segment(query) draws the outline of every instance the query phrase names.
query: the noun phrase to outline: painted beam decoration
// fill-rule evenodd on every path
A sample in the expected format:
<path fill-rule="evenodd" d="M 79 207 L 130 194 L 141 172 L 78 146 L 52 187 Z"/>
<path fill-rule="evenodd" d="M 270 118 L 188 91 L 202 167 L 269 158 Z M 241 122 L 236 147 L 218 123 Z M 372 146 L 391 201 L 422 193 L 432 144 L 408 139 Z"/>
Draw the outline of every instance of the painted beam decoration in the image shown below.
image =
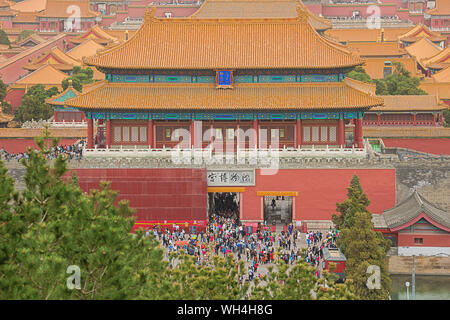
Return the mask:
<path fill-rule="evenodd" d="M 207 185 L 210 186 L 255 186 L 255 169 L 237 169 L 233 170 L 207 170 Z"/>
<path fill-rule="evenodd" d="M 218 120 L 288 120 L 295 120 L 299 119 L 306 120 L 327 120 L 350 119 L 362 119 L 364 116 L 364 112 L 356 111 L 351 112 L 266 112 L 231 112 L 227 113 L 219 112 L 157 112 L 153 113 L 149 112 L 85 112 L 86 118 L 91 119 L 131 120 L 171 120 L 175 121 L 184 120 L 197 120 L 201 121 Z"/>

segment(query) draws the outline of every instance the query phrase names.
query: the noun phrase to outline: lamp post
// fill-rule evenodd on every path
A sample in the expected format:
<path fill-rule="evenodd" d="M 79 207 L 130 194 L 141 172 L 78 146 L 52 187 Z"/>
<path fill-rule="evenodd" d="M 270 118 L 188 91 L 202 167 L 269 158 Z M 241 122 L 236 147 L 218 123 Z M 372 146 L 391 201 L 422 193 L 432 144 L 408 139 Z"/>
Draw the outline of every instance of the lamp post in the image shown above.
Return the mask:
<path fill-rule="evenodd" d="M 409 300 L 409 288 L 410 284 L 408 281 L 405 283 L 407 290 L 407 300 Z"/>
<path fill-rule="evenodd" d="M 415 300 L 415 257 L 416 256 L 412 255 L 413 262 L 412 267 L 412 300 Z"/>

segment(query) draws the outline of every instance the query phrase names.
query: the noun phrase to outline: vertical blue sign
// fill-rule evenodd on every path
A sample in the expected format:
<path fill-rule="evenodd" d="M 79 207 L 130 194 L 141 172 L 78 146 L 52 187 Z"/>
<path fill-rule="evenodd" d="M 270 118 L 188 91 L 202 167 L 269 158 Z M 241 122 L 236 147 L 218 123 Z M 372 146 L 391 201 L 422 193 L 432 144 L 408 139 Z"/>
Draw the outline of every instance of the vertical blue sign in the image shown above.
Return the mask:
<path fill-rule="evenodd" d="M 218 84 L 221 85 L 231 85 L 231 71 L 219 71 L 218 78 Z"/>

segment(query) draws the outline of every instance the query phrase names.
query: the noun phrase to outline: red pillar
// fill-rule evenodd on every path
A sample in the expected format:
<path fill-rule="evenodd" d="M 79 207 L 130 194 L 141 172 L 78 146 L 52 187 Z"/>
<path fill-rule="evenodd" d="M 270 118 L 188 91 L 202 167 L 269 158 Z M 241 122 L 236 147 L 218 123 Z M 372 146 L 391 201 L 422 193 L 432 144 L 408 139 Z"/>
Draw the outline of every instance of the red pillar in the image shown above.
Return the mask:
<path fill-rule="evenodd" d="M 155 146 L 153 144 L 153 122 L 151 119 L 148 121 L 147 136 L 147 137 L 149 148 L 154 148 Z"/>
<path fill-rule="evenodd" d="M 258 147 L 259 145 L 259 135 L 258 124 L 258 120 L 253 120 L 253 127 L 255 134 L 255 138 L 254 136 L 255 143 L 254 141 L 255 145 L 252 147 Z"/>
<path fill-rule="evenodd" d="M 194 147 L 195 145 L 195 125 L 194 127 L 195 122 L 192 120 L 191 119 L 190 128 L 190 148 Z"/>
<path fill-rule="evenodd" d="M 110 148 L 111 146 L 111 120 L 107 118 L 105 126 L 106 144 L 105 148 Z"/>
<path fill-rule="evenodd" d="M 432 114 L 433 122 L 433 126 L 436 126 L 436 117 L 434 111 Z"/>
<path fill-rule="evenodd" d="M 88 119 L 87 121 L 88 125 L 87 132 L 87 147 L 88 149 L 92 149 L 93 147 L 93 119 Z"/>
<path fill-rule="evenodd" d="M 362 123 L 362 119 L 357 119 L 356 122 L 356 126 L 358 134 L 357 135 L 357 146 L 358 148 L 362 148 L 363 146 L 363 138 Z"/>
<path fill-rule="evenodd" d="M 302 142 L 302 121 L 301 119 L 297 119 L 296 128 L 296 146 L 300 148 L 301 148 Z"/>
<path fill-rule="evenodd" d="M 413 116 L 413 126 L 416 126 L 416 114 L 414 111 Z"/>
<path fill-rule="evenodd" d="M 345 123 L 343 118 L 338 120 L 338 146 L 341 147 L 341 146 L 345 147 Z"/>
<path fill-rule="evenodd" d="M 377 115 L 377 126 L 380 126 L 381 124 L 381 116 L 379 112 Z"/>

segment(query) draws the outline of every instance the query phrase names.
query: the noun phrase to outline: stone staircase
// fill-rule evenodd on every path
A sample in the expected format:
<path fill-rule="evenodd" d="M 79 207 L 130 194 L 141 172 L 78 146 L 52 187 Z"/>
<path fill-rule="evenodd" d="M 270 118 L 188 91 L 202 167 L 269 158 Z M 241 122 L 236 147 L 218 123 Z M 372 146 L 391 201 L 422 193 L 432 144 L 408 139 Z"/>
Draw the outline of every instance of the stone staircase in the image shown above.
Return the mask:
<path fill-rule="evenodd" d="M 320 232 L 328 231 L 330 227 L 333 227 L 333 225 L 332 221 L 316 220 L 306 220 L 308 221 L 304 221 L 307 225 L 307 231 L 322 231 Z"/>

